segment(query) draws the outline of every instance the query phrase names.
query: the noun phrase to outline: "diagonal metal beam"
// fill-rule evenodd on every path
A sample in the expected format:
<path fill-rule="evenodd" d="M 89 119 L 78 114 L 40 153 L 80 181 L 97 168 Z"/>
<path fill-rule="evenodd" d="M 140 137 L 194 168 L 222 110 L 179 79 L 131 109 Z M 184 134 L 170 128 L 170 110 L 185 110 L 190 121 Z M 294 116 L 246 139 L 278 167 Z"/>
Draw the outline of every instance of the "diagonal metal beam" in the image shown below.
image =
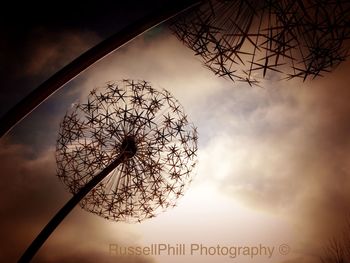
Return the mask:
<path fill-rule="evenodd" d="M 44 101 L 58 90 L 65 84 L 73 79 L 79 74 L 85 70 L 90 66 L 143 33 L 181 13 L 200 4 L 201 0 L 174 0 L 169 3 L 165 4 L 147 16 L 128 26 L 87 51 L 57 72 L 35 89 L 11 109 L 0 119 L 0 137 L 4 136 L 9 131 L 19 122 L 29 114 Z"/>

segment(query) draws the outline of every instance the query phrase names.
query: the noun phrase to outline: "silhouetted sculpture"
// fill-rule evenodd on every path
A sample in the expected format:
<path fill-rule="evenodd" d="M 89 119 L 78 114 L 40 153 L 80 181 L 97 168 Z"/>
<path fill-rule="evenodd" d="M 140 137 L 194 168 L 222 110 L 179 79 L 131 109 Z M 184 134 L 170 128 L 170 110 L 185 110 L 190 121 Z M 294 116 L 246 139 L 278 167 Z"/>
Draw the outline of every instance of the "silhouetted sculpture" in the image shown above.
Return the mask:
<path fill-rule="evenodd" d="M 157 213 L 175 205 L 178 198 L 180 198 L 191 181 L 197 158 L 197 130 L 189 121 L 178 101 L 167 90 L 159 91 L 153 89 L 149 83 L 145 81 L 122 80 L 124 81 L 107 83 L 103 88 L 93 90 L 88 97 L 87 102 L 82 104 L 76 104 L 70 112 L 66 114 L 60 126 L 59 135 L 57 142 L 56 157 L 59 177 L 73 195 L 72 199 L 60 210 L 42 231 L 23 255 L 19 262 L 28 262 L 49 236 L 69 212 L 79 203 L 86 210 L 115 221 L 139 222 L 146 219 L 154 217 Z"/>
<path fill-rule="evenodd" d="M 86 103 L 75 106 L 72 112 L 65 116 L 60 129 L 57 145 L 57 154 L 58 176 L 68 187 L 70 191 L 74 194 L 92 178 L 97 173 L 123 152 L 127 152 L 127 157 L 112 174 L 100 183 L 83 199 L 81 206 L 85 209 L 109 219 L 120 221 L 139 221 L 154 216 L 157 210 L 173 206 L 177 198 L 183 195 L 183 191 L 190 181 L 192 170 L 195 164 L 197 145 L 197 131 L 189 122 L 180 104 L 166 91 L 159 92 L 152 88 L 149 83 L 142 81 L 125 80 L 121 82 L 108 83 L 104 90 L 95 90 L 91 92 Z"/>
<path fill-rule="evenodd" d="M 194 51 L 196 55 L 201 57 L 204 65 L 217 75 L 225 77 L 233 81 L 246 82 L 251 85 L 257 85 L 261 79 L 270 74 L 281 74 L 283 78 L 293 78 L 298 77 L 304 80 L 309 77 L 313 78 L 329 71 L 345 59 L 348 53 L 348 46 L 343 42 L 350 37 L 350 2 L 342 0 L 337 1 L 329 0 L 263 0 L 259 1 L 251 0 L 208 0 L 198 7 L 183 14 L 175 20 L 171 27 L 174 32 L 181 41 Z"/>

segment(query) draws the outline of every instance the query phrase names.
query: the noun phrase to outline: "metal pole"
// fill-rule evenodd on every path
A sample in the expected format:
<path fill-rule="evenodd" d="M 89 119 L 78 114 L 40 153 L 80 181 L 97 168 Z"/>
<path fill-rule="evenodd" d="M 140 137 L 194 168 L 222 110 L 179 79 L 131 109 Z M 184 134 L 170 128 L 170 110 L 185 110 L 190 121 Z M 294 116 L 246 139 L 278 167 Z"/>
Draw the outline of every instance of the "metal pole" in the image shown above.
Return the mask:
<path fill-rule="evenodd" d="M 126 154 L 122 154 L 97 175 L 95 176 L 70 199 L 56 214 L 42 230 L 30 245 L 18 261 L 18 263 L 26 263 L 31 261 L 31 260 L 47 239 L 57 227 L 70 212 L 86 195 L 88 193 L 123 161 L 127 156 Z"/>
<path fill-rule="evenodd" d="M 174 0 L 166 5 L 164 5 L 151 14 L 130 25 L 87 51 L 57 72 L 35 89 L 4 115 L 0 120 L 0 137 L 4 136 L 9 131 L 20 121 L 30 113 L 51 95 L 58 90 L 65 84 L 74 78 L 90 66 L 110 53 L 124 45 L 139 35 L 166 21 L 180 13 L 198 5 L 202 1 L 198 0 Z"/>

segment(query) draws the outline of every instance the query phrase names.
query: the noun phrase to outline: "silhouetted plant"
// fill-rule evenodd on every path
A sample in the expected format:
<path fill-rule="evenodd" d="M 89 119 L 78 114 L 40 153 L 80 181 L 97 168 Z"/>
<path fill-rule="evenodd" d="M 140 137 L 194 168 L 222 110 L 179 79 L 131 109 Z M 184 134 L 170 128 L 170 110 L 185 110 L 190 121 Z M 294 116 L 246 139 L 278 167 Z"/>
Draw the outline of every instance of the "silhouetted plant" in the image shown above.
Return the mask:
<path fill-rule="evenodd" d="M 350 263 L 350 219 L 348 219 L 345 231 L 344 231 L 340 237 L 341 238 L 332 238 L 327 245 L 324 250 L 324 254 L 320 259 L 322 263 Z"/>

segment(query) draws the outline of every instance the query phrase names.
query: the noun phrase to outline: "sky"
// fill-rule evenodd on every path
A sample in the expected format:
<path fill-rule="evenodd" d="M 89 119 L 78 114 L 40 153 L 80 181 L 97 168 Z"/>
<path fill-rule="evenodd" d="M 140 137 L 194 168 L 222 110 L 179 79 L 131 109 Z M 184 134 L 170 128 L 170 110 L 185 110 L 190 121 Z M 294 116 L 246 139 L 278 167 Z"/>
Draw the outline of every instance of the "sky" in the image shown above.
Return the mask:
<path fill-rule="evenodd" d="M 34 237 L 62 205 L 70 198 L 70 194 L 56 176 L 55 147 L 59 124 L 68 108 L 77 100 L 84 101 L 89 91 L 109 81 L 130 78 L 150 81 L 155 88 L 169 90 L 181 103 L 192 122 L 199 128 L 198 168 L 192 184 L 176 207 L 140 224 L 131 224 L 109 221 L 76 207 L 47 241 L 32 262 L 161 262 L 229 262 L 271 262 L 276 263 L 317 262 L 329 240 L 340 236 L 350 211 L 350 159 L 350 112 L 348 84 L 350 80 L 348 60 L 331 73 L 315 80 L 303 82 L 298 80 L 266 82 L 262 88 L 233 83 L 214 75 L 202 66 L 200 60 L 170 33 L 165 26 L 160 26 L 134 40 L 97 63 L 62 88 L 33 112 L 0 141 L 0 170 L 3 179 L 0 184 L 0 236 L 0 262 L 15 262 Z M 44 17 L 42 21 L 34 19 L 19 32 L 20 26 L 3 23 L 7 38 L 1 39 L 1 57 L 9 64 L 1 65 L 1 114 L 66 63 L 106 37 L 116 28 L 124 26 L 126 22 L 142 15 L 148 9 L 139 8 L 122 16 L 124 10 L 131 10 L 127 4 L 118 8 L 120 16 L 113 27 L 106 29 L 113 17 L 109 14 L 92 17 L 92 8 L 75 17 L 65 14 L 67 19 Z M 192 255 L 178 256 L 116 256 L 109 253 L 110 243 L 122 246 L 147 246 L 160 243 L 171 244 L 201 244 L 205 246 L 262 246 L 275 247 L 271 258 L 264 256 L 249 257 L 209 256 Z M 24 48 L 15 45 L 20 39 Z"/>

